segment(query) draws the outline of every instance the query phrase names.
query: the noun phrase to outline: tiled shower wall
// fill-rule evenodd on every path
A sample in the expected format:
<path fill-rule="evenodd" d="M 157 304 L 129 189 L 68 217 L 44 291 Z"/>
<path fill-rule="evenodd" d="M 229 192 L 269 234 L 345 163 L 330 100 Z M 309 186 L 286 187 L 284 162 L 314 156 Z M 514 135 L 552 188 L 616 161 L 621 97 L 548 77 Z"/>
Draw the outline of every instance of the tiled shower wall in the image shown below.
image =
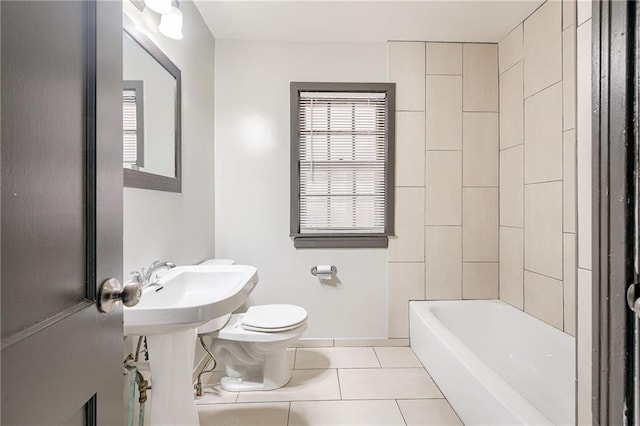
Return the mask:
<path fill-rule="evenodd" d="M 500 121 L 500 299 L 568 333 L 575 335 L 576 279 L 576 150 L 575 109 L 576 87 L 575 83 L 576 15 L 575 2 L 547 1 L 499 43 Z"/>
<path fill-rule="evenodd" d="M 592 122 L 591 118 L 592 108 L 591 76 L 592 60 L 592 9 L 591 1 L 580 0 L 577 4 L 577 84 L 578 91 L 577 100 L 577 183 L 578 217 L 577 229 L 578 243 L 577 324 L 577 385 L 578 425 L 592 425 L 591 397 L 592 363 L 592 252 L 591 248 L 592 240 L 591 226 L 592 222 L 591 194 L 592 190 Z"/>
<path fill-rule="evenodd" d="M 389 42 L 388 47 L 388 80 L 396 83 L 396 237 L 390 239 L 388 252 L 389 320 L 389 337 L 401 338 L 408 337 L 408 300 L 441 299 L 494 299 L 499 295 L 498 238 L 498 143 L 499 138 L 498 93 L 498 51 L 497 44 L 409 42 Z"/>
<path fill-rule="evenodd" d="M 576 71 L 576 6 L 574 1 L 548 1 L 505 37 L 499 44 L 398 42 L 388 42 L 388 77 L 397 84 L 396 179 L 396 237 L 390 240 L 388 255 L 389 337 L 408 337 L 408 300 L 473 299 L 501 299 L 566 332 L 575 335 L 576 300 Z"/>

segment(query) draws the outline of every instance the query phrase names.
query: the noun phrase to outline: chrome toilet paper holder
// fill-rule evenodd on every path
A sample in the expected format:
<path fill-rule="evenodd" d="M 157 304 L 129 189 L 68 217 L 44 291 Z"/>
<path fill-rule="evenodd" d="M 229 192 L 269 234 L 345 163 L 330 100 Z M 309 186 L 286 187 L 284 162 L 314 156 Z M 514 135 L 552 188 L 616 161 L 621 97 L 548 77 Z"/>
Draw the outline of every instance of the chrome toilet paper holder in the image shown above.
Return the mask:
<path fill-rule="evenodd" d="M 335 265 L 331 265 L 329 269 L 321 268 L 320 271 L 317 265 L 311 268 L 311 274 L 315 276 L 322 275 L 330 274 L 334 275 L 337 274 L 337 268 Z"/>

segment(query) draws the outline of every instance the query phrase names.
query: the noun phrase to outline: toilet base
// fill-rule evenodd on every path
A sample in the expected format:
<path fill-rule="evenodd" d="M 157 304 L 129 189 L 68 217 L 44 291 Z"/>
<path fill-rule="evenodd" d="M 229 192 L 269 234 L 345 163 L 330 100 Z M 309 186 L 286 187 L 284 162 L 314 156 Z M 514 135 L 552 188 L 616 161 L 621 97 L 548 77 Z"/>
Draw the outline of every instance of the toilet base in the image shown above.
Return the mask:
<path fill-rule="evenodd" d="M 234 378 L 225 376 L 221 380 L 221 385 L 224 390 L 231 392 L 263 391 L 275 390 L 284 386 L 291 380 L 291 374 L 289 373 L 287 378 L 283 383 L 279 384 L 272 382 L 260 382 L 246 381 L 241 378 Z"/>
<path fill-rule="evenodd" d="M 238 377 L 222 377 L 221 382 L 223 389 L 234 392 L 255 391 L 264 391 L 277 389 L 286 385 L 291 380 L 291 374 L 286 347 L 281 347 L 272 352 L 264 354 L 263 373 L 263 377 L 262 382 L 253 381 Z"/>

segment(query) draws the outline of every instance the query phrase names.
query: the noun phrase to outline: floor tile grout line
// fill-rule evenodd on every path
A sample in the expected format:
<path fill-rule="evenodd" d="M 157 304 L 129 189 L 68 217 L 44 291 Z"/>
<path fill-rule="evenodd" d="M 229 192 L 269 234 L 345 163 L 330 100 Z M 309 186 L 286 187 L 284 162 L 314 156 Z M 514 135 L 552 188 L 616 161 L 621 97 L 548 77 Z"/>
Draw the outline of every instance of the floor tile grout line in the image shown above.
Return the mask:
<path fill-rule="evenodd" d="M 407 422 L 403 412 L 398 402 L 398 399 L 394 399 L 394 400 L 403 420 L 404 424 L 407 425 Z"/>
<path fill-rule="evenodd" d="M 371 401 L 394 400 L 402 416 L 405 425 L 407 424 L 399 404 L 399 400 L 446 400 L 446 398 L 427 370 L 424 366 L 409 366 L 383 367 L 378 353 L 375 346 L 368 346 L 373 352 L 379 365 L 374 367 L 326 368 L 307 368 L 296 371 L 302 371 L 304 370 L 324 372 L 328 370 L 335 370 L 339 394 L 339 399 L 333 398 L 317 398 L 297 400 L 278 399 L 272 400 L 240 401 L 240 392 L 237 391 L 233 402 L 213 402 L 199 405 L 204 406 L 237 404 L 284 403 L 288 403 L 287 426 L 290 424 L 292 402 L 312 402 L 335 401 Z M 343 391 L 340 379 L 340 370 L 371 370 L 372 373 L 385 369 L 390 370 L 402 369 L 407 370 L 421 370 L 429 377 L 439 392 L 438 396 L 424 397 L 408 396 L 410 397 L 388 398 L 344 398 Z M 294 367 L 297 360 L 297 347 L 294 352 Z M 447 399 L 447 405 L 451 406 Z M 460 418 L 454 410 L 455 415 Z M 414 355 L 413 349 L 409 346 Z"/>
<path fill-rule="evenodd" d="M 236 403 L 230 402 L 226 402 L 199 404 L 197 405 L 198 407 L 203 406 L 226 406 L 238 404 L 271 404 L 282 403 L 305 402 L 329 402 L 352 401 L 383 401 L 387 400 L 410 401 L 437 400 L 448 400 L 443 396 L 418 397 L 412 396 L 410 397 L 386 398 L 374 398 L 370 397 L 362 398 L 354 398 L 338 399 L 334 398 L 322 399 L 306 399 L 284 400 L 262 400 L 238 402 Z"/>
<path fill-rule="evenodd" d="M 379 366 L 379 368 L 383 368 L 382 366 L 382 362 L 381 362 L 376 349 L 375 347 L 371 347 L 378 362 Z"/>

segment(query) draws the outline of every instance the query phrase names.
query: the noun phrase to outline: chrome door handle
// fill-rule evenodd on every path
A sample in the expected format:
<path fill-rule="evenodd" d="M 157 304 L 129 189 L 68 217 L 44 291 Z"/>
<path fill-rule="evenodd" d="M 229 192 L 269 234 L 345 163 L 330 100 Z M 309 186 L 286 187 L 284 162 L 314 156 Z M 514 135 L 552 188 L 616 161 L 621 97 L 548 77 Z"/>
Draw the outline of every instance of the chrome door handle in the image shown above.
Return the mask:
<path fill-rule="evenodd" d="M 100 288 L 98 296 L 97 306 L 100 312 L 107 313 L 111 311 L 117 302 L 122 301 L 123 305 L 130 307 L 136 305 L 139 301 L 142 294 L 142 290 L 140 285 L 136 283 L 129 284 L 123 287 L 117 279 L 112 278 L 103 282 Z"/>
<path fill-rule="evenodd" d="M 638 310 L 639 305 L 637 304 L 640 300 L 640 287 L 639 283 L 631 283 L 627 288 L 626 296 L 628 308 L 637 314 L 636 315 L 640 316 L 640 310 Z"/>

